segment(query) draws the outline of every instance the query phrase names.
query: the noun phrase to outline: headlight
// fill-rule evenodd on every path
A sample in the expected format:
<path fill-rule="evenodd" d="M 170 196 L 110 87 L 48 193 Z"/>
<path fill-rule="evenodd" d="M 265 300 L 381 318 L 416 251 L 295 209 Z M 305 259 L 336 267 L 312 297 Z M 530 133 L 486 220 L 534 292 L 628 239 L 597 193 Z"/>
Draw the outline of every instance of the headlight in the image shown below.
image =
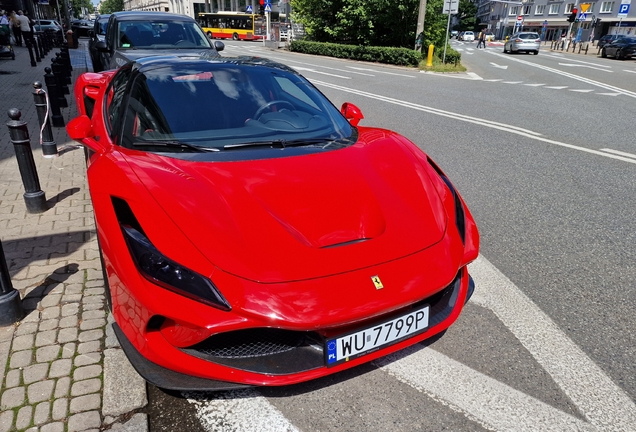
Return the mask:
<path fill-rule="evenodd" d="M 135 264 L 143 276 L 153 283 L 176 293 L 192 299 L 212 306 L 225 311 L 229 311 L 231 307 L 211 281 L 207 278 L 175 262 L 161 254 L 143 234 L 131 226 L 122 225 L 123 233 Z"/>

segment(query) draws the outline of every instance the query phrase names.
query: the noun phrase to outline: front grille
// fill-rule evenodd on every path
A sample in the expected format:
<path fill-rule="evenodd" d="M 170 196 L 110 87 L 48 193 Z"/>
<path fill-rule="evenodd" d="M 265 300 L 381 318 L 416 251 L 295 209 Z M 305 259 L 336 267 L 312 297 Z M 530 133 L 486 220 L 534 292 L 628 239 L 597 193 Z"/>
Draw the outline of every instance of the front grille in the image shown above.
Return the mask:
<path fill-rule="evenodd" d="M 287 352 L 296 348 L 302 344 L 305 338 L 304 333 L 285 330 L 264 328 L 257 328 L 237 331 L 229 333 L 224 333 L 213 336 L 192 348 L 197 350 L 204 354 L 214 357 L 225 358 L 237 358 L 265 356 Z"/>
<path fill-rule="evenodd" d="M 306 332 L 267 328 L 253 328 L 214 335 L 196 345 L 181 349 L 187 354 L 230 367 L 247 371 L 277 375 L 298 373 L 325 366 L 324 338 L 316 332 Z M 411 309 L 415 309 L 426 304 L 430 305 L 429 318 L 429 328 L 434 327 L 446 319 L 454 309 L 460 289 L 462 270 L 452 282 L 443 290 L 400 311 L 376 318 L 372 321 L 362 324 L 361 327 L 368 327 L 374 322 L 380 322 L 397 314 L 407 313 Z"/>

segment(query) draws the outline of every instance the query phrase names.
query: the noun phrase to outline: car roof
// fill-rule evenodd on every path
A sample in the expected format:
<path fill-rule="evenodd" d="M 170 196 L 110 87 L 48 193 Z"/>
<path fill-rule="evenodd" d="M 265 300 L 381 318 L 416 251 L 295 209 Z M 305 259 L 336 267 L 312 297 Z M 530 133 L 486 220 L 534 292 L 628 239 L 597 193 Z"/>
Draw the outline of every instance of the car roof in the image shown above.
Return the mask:
<path fill-rule="evenodd" d="M 111 18 L 114 17 L 119 21 L 137 20 L 144 19 L 148 20 L 163 19 L 168 19 L 172 21 L 196 21 L 192 17 L 185 15 L 170 13 L 166 12 L 152 11 L 122 11 L 118 12 L 111 13 Z"/>

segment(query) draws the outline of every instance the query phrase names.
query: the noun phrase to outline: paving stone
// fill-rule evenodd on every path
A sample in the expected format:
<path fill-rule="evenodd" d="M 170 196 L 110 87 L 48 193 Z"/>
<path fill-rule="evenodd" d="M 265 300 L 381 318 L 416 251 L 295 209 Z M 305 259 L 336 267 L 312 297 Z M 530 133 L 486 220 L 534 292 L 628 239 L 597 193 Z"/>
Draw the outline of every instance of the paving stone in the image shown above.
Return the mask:
<path fill-rule="evenodd" d="M 24 323 L 20 324 L 15 333 L 17 336 L 29 334 L 35 334 L 37 331 L 39 322 L 22 322 Z"/>
<path fill-rule="evenodd" d="M 36 361 L 40 363 L 46 362 L 50 362 L 57 359 L 59 357 L 60 349 L 59 345 L 51 345 L 43 347 L 36 349 Z"/>
<path fill-rule="evenodd" d="M 64 343 L 73 341 L 77 340 L 78 330 L 79 329 L 72 327 L 68 327 L 70 328 L 64 328 L 59 330 L 58 339 L 58 343 Z"/>
<path fill-rule="evenodd" d="M 77 302 L 79 303 L 82 299 L 82 295 L 80 294 L 65 294 L 62 298 L 62 302 L 65 303 L 70 303 Z"/>
<path fill-rule="evenodd" d="M 148 426 L 147 415 L 143 413 L 138 413 L 134 415 L 124 424 L 116 423 L 112 425 L 111 430 L 119 432 L 148 432 Z"/>
<path fill-rule="evenodd" d="M 96 341 L 92 341 L 79 344 L 77 350 L 78 354 L 84 354 L 92 352 L 97 352 L 101 350 L 101 342 L 97 340 Z"/>
<path fill-rule="evenodd" d="M 59 328 L 77 327 L 78 323 L 78 319 L 76 315 L 70 315 L 72 316 L 67 316 L 63 318 L 59 321 Z"/>
<path fill-rule="evenodd" d="M 61 359 L 54 361 L 51 365 L 50 371 L 49 373 L 49 377 L 53 378 L 66 376 L 70 375 L 71 370 L 72 366 L 72 362 L 71 359 Z"/>
<path fill-rule="evenodd" d="M 102 385 L 99 377 L 90 379 L 74 382 L 71 388 L 71 396 L 79 396 L 100 391 Z"/>
<path fill-rule="evenodd" d="M 70 342 L 65 344 L 62 349 L 62 358 L 70 358 L 74 356 L 75 354 L 76 349 L 76 345 L 74 342 Z"/>
<path fill-rule="evenodd" d="M 71 380 L 70 377 L 63 377 L 59 379 L 58 380 L 56 384 L 54 395 L 55 398 L 60 398 L 69 394 Z"/>
<path fill-rule="evenodd" d="M 75 315 L 77 315 L 79 311 L 79 304 L 73 303 L 72 304 L 68 304 L 62 305 L 61 312 L 62 316 L 65 317 Z M 69 290 L 69 287 L 67 287 L 66 292 L 70 291 Z"/>
<path fill-rule="evenodd" d="M 35 346 L 38 347 L 55 344 L 57 335 L 57 329 L 51 330 L 42 332 L 38 332 L 35 339 Z"/>
<path fill-rule="evenodd" d="M 91 353 L 83 354 L 76 356 L 74 360 L 74 364 L 76 367 L 85 366 L 91 364 L 98 363 L 101 359 L 101 352 L 93 352 Z"/>
<path fill-rule="evenodd" d="M 90 310 L 102 310 L 104 307 L 103 301 L 98 303 L 93 303 L 85 304 L 84 303 L 83 308 L 85 311 Z"/>
<path fill-rule="evenodd" d="M 70 409 L 70 413 L 73 414 L 80 412 L 86 411 L 95 410 L 99 409 L 101 405 L 101 398 L 100 394 L 94 393 L 78 397 L 71 399 Z"/>
<path fill-rule="evenodd" d="M 104 292 L 103 283 L 102 283 L 98 281 L 87 281 L 86 285 L 87 287 L 91 285 L 97 285 L 99 286 L 95 288 L 88 288 L 84 290 L 84 294 L 85 296 L 104 295 Z"/>
<path fill-rule="evenodd" d="M 9 371 L 6 375 L 5 380 L 5 387 L 8 388 L 16 387 L 16 386 L 20 385 L 21 371 L 20 369 L 14 369 Z"/>
<path fill-rule="evenodd" d="M 82 293 L 84 289 L 84 285 L 82 284 L 72 284 L 66 286 L 65 294 L 68 295 L 82 294 Z"/>
<path fill-rule="evenodd" d="M 0 406 L 4 409 L 9 409 L 21 406 L 25 403 L 25 388 L 21 386 L 19 387 L 12 388 L 4 391 L 0 400 Z"/>
<path fill-rule="evenodd" d="M 39 363 L 24 368 L 22 376 L 24 384 L 27 385 L 45 379 L 48 371 L 49 365 L 48 363 Z"/>
<path fill-rule="evenodd" d="M 83 301 L 84 304 L 100 303 L 101 304 L 105 298 L 104 295 L 98 295 L 96 296 L 89 296 L 84 298 Z"/>
<path fill-rule="evenodd" d="M 70 416 L 68 420 L 68 432 L 74 432 L 85 431 L 91 428 L 98 428 L 101 424 L 101 420 L 100 415 L 98 411 L 89 411 L 87 412 L 81 413 Z"/>
<path fill-rule="evenodd" d="M 50 399 L 53 393 L 53 390 L 55 386 L 55 380 L 45 380 L 47 381 L 42 381 L 29 385 L 27 389 L 28 399 L 30 404 L 34 404 L 40 402 Z"/>
<path fill-rule="evenodd" d="M 78 338 L 79 342 L 86 342 L 96 340 L 98 340 L 102 338 L 105 332 L 101 329 L 94 329 L 96 330 L 92 330 L 84 331 L 80 333 Z"/>
<path fill-rule="evenodd" d="M 40 428 L 40 432 L 64 432 L 65 423 L 61 422 L 54 422 L 56 423 L 51 423 L 44 425 Z"/>
<path fill-rule="evenodd" d="M 18 412 L 15 425 L 18 430 L 23 430 L 27 429 L 30 424 L 32 419 L 33 409 L 31 406 L 28 405 L 21 408 Z"/>
<path fill-rule="evenodd" d="M 102 327 L 106 325 L 106 320 L 105 318 L 102 318 L 98 319 L 92 319 L 83 321 L 80 325 L 80 329 L 83 330 L 89 330 L 96 329 Z"/>
<path fill-rule="evenodd" d="M 76 381 L 86 380 L 86 379 L 98 377 L 101 375 L 103 369 L 101 365 L 95 365 L 85 366 L 76 368 L 73 372 L 73 380 Z"/>
<path fill-rule="evenodd" d="M 34 334 L 25 334 L 27 335 L 18 336 L 13 339 L 13 343 L 11 347 L 12 351 L 19 351 L 33 348 Z"/>
<path fill-rule="evenodd" d="M 51 294 L 53 295 L 48 295 L 42 299 L 41 303 L 40 303 L 43 308 L 47 308 L 52 306 L 56 306 L 60 303 L 62 296 L 58 294 Z"/>
<path fill-rule="evenodd" d="M 59 319 L 55 318 L 53 319 L 48 319 L 41 322 L 39 326 L 39 331 L 43 331 L 52 330 L 57 328 L 59 323 Z"/>
<path fill-rule="evenodd" d="M 114 332 L 112 325 L 112 315 L 113 314 L 109 315 L 109 320 L 110 324 L 106 326 L 106 332 L 105 347 L 108 348 L 120 348 L 120 345 L 118 340 Z"/>
<path fill-rule="evenodd" d="M 50 410 L 51 406 L 50 402 L 46 401 L 41 403 L 36 406 L 33 420 L 35 425 L 41 425 L 49 421 L 50 417 Z"/>
<path fill-rule="evenodd" d="M 8 432 L 12 430 L 13 421 L 14 417 L 14 412 L 10 410 L 6 410 L 6 411 L 0 413 L 0 432 Z"/>
<path fill-rule="evenodd" d="M 36 310 L 34 310 L 26 315 L 21 321 L 21 325 L 23 325 L 26 323 L 39 323 L 40 321 L 40 311 Z"/>
<path fill-rule="evenodd" d="M 82 314 L 82 320 L 101 319 L 106 319 L 106 313 L 103 311 L 96 310 L 92 310 L 90 311 L 84 311 Z"/>
<path fill-rule="evenodd" d="M 16 368 L 25 367 L 31 364 L 33 354 L 32 350 L 26 350 L 22 351 L 15 352 L 11 355 L 10 364 L 9 362 L 10 368 Z"/>
<path fill-rule="evenodd" d="M 66 418 L 68 409 L 68 398 L 58 398 L 54 400 L 52 410 L 52 416 L 53 420 L 60 420 Z"/>
<path fill-rule="evenodd" d="M 51 306 L 53 307 L 48 307 L 41 311 L 41 320 L 55 319 L 60 317 L 60 314 L 61 310 L 60 306 Z M 40 330 L 42 330 L 41 328 L 40 326 Z"/>

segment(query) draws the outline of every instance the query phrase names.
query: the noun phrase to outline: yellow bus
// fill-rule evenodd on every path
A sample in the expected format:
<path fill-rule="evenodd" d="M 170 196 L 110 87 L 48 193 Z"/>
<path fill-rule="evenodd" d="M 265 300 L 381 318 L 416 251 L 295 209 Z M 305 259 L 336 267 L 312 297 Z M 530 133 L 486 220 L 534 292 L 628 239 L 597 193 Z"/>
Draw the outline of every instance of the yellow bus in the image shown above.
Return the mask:
<path fill-rule="evenodd" d="M 266 20 L 262 15 L 237 12 L 227 12 L 207 13 L 203 12 L 198 14 L 197 20 L 204 31 L 209 37 L 214 38 L 240 40 L 262 40 L 266 34 Z"/>

